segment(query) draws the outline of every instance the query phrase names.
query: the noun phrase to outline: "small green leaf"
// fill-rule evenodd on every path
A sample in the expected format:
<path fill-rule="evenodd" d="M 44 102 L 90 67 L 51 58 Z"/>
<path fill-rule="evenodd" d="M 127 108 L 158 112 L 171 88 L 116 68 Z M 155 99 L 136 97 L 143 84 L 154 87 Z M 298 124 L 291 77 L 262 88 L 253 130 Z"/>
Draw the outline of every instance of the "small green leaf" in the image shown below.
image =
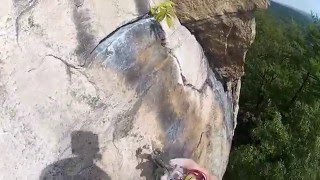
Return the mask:
<path fill-rule="evenodd" d="M 156 16 L 156 20 L 159 22 L 163 21 L 164 17 L 165 19 L 165 14 L 160 14 L 160 13 Z"/>
<path fill-rule="evenodd" d="M 166 17 L 166 21 L 169 27 L 172 27 L 174 24 L 174 18 L 176 18 L 174 6 L 175 6 L 175 3 L 170 0 L 166 0 L 168 1 L 162 3 L 155 7 L 152 7 L 150 11 L 151 15 L 159 22 L 163 21 Z"/>
<path fill-rule="evenodd" d="M 157 9 L 158 8 L 154 7 L 153 8 L 152 7 L 150 11 L 152 16 L 156 16 Z"/>
<path fill-rule="evenodd" d="M 173 22 L 173 18 L 170 16 L 166 16 L 166 20 L 167 24 L 169 27 L 169 28 L 173 27 L 174 23 Z"/>

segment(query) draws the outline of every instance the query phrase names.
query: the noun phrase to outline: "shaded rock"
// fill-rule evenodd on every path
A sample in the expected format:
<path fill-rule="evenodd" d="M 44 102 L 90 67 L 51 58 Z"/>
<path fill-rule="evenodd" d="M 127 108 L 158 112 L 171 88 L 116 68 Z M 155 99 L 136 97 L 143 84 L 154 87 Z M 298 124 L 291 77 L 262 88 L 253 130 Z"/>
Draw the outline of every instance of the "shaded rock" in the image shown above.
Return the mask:
<path fill-rule="evenodd" d="M 235 0 L 231 1 L 217 0 L 206 1 L 198 0 L 174 0 L 177 4 L 177 13 L 180 20 L 196 37 L 199 42 L 204 49 L 212 68 L 226 81 L 240 78 L 244 72 L 243 67 L 246 53 L 254 39 L 255 35 L 255 24 L 253 12 L 256 8 L 267 8 L 268 0 Z"/>
<path fill-rule="evenodd" d="M 215 0 L 206 1 L 198 0 L 173 0 L 177 5 L 177 14 L 181 22 L 197 39 L 203 48 L 210 65 L 217 77 L 222 83 L 227 94 L 232 97 L 233 107 L 233 116 L 235 125 L 238 111 L 238 106 L 241 83 L 241 78 L 244 74 L 244 67 L 245 57 L 247 52 L 255 37 L 255 21 L 253 13 L 258 8 L 264 9 L 268 7 L 269 1 L 267 0 L 231 0 L 233 1 Z"/>

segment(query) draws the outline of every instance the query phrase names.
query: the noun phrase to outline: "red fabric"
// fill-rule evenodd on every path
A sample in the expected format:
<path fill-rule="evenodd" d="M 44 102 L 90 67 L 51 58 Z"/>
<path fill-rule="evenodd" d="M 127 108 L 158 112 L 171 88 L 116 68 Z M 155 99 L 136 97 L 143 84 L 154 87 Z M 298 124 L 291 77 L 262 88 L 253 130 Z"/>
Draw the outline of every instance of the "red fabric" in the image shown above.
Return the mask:
<path fill-rule="evenodd" d="M 206 175 L 202 172 L 198 170 L 194 169 L 190 169 L 192 170 L 188 170 L 188 174 L 191 174 L 197 177 L 195 178 L 198 180 L 207 180 L 207 179 Z"/>

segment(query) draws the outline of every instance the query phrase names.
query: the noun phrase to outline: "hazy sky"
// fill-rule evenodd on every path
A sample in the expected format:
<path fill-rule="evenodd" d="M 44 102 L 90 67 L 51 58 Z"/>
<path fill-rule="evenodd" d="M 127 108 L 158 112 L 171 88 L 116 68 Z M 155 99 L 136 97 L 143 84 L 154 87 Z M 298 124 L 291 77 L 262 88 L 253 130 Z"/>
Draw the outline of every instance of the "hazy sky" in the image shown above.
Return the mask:
<path fill-rule="evenodd" d="M 316 14 L 320 14 L 320 0 L 275 0 L 273 1 L 279 2 L 283 4 L 286 4 L 309 13 L 312 11 L 318 13 Z"/>

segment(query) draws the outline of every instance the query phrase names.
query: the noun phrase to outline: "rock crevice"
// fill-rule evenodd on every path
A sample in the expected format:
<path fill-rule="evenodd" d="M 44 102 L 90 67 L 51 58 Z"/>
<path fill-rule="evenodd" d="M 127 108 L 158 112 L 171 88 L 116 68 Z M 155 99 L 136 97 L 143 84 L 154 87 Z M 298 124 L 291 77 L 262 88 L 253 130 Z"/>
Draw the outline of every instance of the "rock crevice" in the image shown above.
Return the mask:
<path fill-rule="evenodd" d="M 190 83 L 188 83 L 188 81 L 186 79 L 185 75 L 183 73 L 181 65 L 177 57 L 169 50 L 169 53 L 176 62 L 179 70 L 182 82 L 182 85 L 190 88 L 198 92 L 199 93 L 203 93 L 203 91 L 206 85 L 208 85 L 208 77 L 202 85 L 200 89 L 199 89 L 194 85 Z"/>

